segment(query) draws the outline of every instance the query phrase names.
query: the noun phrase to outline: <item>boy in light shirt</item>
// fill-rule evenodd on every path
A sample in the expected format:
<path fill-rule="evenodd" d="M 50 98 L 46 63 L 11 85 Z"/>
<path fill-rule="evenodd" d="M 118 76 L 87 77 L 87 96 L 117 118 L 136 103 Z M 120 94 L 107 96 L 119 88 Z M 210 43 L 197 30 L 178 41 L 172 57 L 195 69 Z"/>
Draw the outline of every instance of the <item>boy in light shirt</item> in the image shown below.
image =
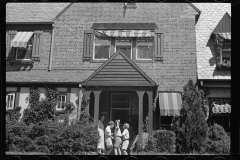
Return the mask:
<path fill-rule="evenodd" d="M 110 154 L 113 148 L 112 139 L 114 139 L 113 135 L 112 137 L 111 128 L 115 127 L 114 126 L 114 122 L 112 121 L 110 121 L 107 126 L 105 130 L 105 136 L 106 148 L 108 149 L 105 154 L 108 155 Z"/>
<path fill-rule="evenodd" d="M 117 120 L 115 121 L 116 125 L 115 132 L 114 131 L 115 138 L 114 149 L 115 155 L 121 155 L 121 149 L 120 151 L 122 141 L 121 137 L 122 137 L 121 131 L 119 127 L 120 121 L 121 120 Z"/>
<path fill-rule="evenodd" d="M 123 141 L 122 145 L 122 149 L 123 155 L 128 155 L 127 152 L 126 153 L 129 143 L 129 133 L 128 128 L 129 130 L 129 124 L 127 123 L 125 123 L 123 127 L 124 129 L 123 133 L 122 134 Z"/>

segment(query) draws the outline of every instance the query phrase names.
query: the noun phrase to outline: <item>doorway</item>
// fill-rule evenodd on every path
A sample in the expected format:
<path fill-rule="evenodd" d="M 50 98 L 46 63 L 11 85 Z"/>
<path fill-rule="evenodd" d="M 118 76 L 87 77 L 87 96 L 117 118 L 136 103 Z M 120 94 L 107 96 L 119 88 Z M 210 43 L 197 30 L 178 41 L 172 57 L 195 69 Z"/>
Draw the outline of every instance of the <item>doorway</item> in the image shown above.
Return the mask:
<path fill-rule="evenodd" d="M 110 118 L 113 122 L 114 121 L 118 119 L 120 119 L 120 126 L 123 126 L 124 123 L 129 123 L 130 106 L 131 102 L 131 94 L 129 93 L 111 93 L 111 101 Z"/>

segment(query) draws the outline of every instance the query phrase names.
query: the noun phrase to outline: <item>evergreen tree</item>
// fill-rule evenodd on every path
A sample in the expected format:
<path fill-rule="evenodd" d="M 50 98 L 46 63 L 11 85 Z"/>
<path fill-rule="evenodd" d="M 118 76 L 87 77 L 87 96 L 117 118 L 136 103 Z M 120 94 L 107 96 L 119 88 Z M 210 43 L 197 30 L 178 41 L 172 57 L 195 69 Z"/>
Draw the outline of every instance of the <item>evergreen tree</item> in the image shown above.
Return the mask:
<path fill-rule="evenodd" d="M 173 124 L 173 131 L 175 132 L 176 136 L 176 151 L 179 153 L 199 153 L 204 152 L 205 140 L 206 142 L 208 126 L 205 119 L 206 115 L 204 111 L 204 95 L 203 91 L 198 89 L 197 84 L 194 84 L 192 80 L 190 80 L 187 85 L 183 88 L 184 90 L 182 97 L 183 105 L 183 106 L 180 112 L 180 116 L 176 117 L 174 117 Z"/>

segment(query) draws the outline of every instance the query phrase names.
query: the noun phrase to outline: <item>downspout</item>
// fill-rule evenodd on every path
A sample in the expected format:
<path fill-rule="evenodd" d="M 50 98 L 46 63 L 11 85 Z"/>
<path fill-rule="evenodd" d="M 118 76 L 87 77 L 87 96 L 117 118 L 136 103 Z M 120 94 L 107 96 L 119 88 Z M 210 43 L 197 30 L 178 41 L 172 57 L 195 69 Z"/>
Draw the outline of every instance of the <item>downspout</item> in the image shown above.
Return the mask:
<path fill-rule="evenodd" d="M 49 65 L 48 70 L 50 73 L 51 69 L 52 61 L 53 47 L 54 40 L 54 36 L 55 28 L 53 23 L 52 25 L 53 28 L 52 33 L 51 46 L 51 48 L 49 60 Z"/>

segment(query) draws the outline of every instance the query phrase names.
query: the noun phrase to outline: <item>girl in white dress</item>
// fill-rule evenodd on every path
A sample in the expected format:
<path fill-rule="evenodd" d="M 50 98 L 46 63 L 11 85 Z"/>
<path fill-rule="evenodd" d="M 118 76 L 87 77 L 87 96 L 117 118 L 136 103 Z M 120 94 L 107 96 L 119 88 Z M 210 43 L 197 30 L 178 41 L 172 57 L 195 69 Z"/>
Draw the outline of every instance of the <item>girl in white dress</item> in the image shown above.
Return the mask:
<path fill-rule="evenodd" d="M 98 121 L 98 132 L 100 137 L 99 140 L 97 147 L 98 154 L 102 154 L 100 155 L 104 154 L 105 149 L 104 138 L 104 127 L 103 122 L 105 118 L 103 115 L 99 118 L 101 119 Z"/>
<path fill-rule="evenodd" d="M 129 133 L 128 128 L 129 130 L 129 124 L 127 123 L 125 123 L 123 127 L 124 129 L 123 133 L 122 134 L 122 140 L 123 138 L 122 142 L 123 141 L 122 145 L 122 149 L 123 155 L 129 155 L 127 154 L 127 150 L 129 143 Z"/>

